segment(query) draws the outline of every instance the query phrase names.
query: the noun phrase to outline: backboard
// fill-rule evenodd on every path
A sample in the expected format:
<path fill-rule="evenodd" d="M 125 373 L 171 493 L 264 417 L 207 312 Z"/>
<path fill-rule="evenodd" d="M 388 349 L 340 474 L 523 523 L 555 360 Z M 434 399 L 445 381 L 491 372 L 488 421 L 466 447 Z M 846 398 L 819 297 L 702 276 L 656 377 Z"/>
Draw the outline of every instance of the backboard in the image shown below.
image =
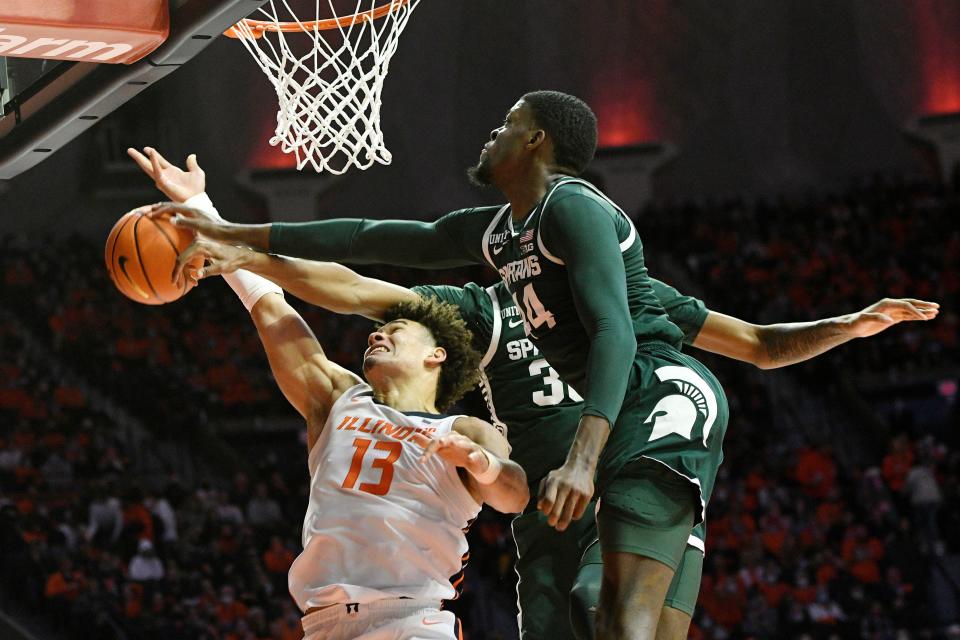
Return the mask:
<path fill-rule="evenodd" d="M 162 45 L 144 58 L 131 64 L 116 64 L 18 57 L 0 57 L 0 179 L 10 179 L 40 162 L 127 101 L 198 54 L 226 29 L 261 6 L 267 0 L 170 0 L 170 35 Z"/>

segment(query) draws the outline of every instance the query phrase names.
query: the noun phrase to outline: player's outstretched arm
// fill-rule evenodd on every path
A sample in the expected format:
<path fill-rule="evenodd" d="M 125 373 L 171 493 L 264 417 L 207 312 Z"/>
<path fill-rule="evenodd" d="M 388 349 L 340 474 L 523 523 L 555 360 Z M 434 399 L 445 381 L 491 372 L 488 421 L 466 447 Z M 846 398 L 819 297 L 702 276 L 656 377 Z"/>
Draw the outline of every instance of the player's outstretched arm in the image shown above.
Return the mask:
<path fill-rule="evenodd" d="M 873 336 L 901 322 L 932 320 L 939 313 L 939 304 L 910 298 L 896 299 L 885 298 L 858 312 L 816 321 L 762 325 L 753 324 L 734 317 L 711 311 L 693 342 L 695 347 L 753 364 L 762 369 L 771 369 L 790 365 L 810 359 L 853 339 Z"/>
<path fill-rule="evenodd" d="M 798 363 L 817 356 L 852 339 L 873 336 L 901 322 L 931 320 L 939 314 L 939 304 L 911 298 L 883 299 L 858 312 L 816 321 L 759 325 L 707 309 L 701 300 L 681 293 L 668 284 L 651 277 L 652 288 L 672 321 L 684 332 L 684 343 L 721 355 L 753 364 L 764 369 L 776 368 Z"/>
<path fill-rule="evenodd" d="M 409 289 L 380 280 L 362 276 L 348 268 L 334 263 L 317 262 L 269 254 L 212 240 L 201 239 L 179 255 L 173 279 L 178 280 L 184 268 L 198 253 L 202 253 L 207 261 L 197 277 L 205 277 L 228 274 L 241 269 L 263 276 L 298 298 L 336 313 L 361 315 L 374 320 L 381 320 L 386 310 L 399 303 L 417 301 L 421 297 Z M 184 212 L 185 208 L 176 206 L 175 211 Z"/>
<path fill-rule="evenodd" d="M 328 359 L 312 331 L 299 314 L 285 301 L 281 289 L 275 284 L 253 273 L 240 271 L 224 277 L 250 314 L 266 352 L 271 369 L 280 389 L 291 404 L 306 420 L 308 427 L 308 450 L 317 440 L 332 406 L 342 393 L 361 382 L 359 377 Z M 204 241 L 197 241 L 188 250 L 195 256 L 204 254 Z"/>
<path fill-rule="evenodd" d="M 433 222 L 398 220 L 337 219 L 302 223 L 277 223 L 252 225 L 194 219 L 183 220 L 183 225 L 192 228 L 210 238 L 233 244 L 242 244 L 262 251 L 314 260 L 359 264 L 391 264 L 401 266 L 425 268 L 444 268 L 483 263 L 481 239 L 495 212 L 466 210 L 449 214 Z"/>
<path fill-rule="evenodd" d="M 399 303 L 418 301 L 421 296 L 407 288 L 377 279 L 365 277 L 342 265 L 326 262 L 320 262 L 254 252 L 248 248 L 240 250 L 256 254 L 254 263 L 246 268 L 275 282 L 288 292 L 305 301 L 336 313 L 361 315 L 376 321 L 382 320 L 386 311 Z"/>
<path fill-rule="evenodd" d="M 328 359 L 322 349 L 319 342 L 305 321 L 279 294 L 270 293 L 261 297 L 250 309 L 250 314 L 266 352 L 274 376 L 285 397 L 310 424 L 322 425 L 332 405 L 343 392 L 361 382 L 359 377 Z M 319 431 L 307 434 L 315 439 Z"/>
<path fill-rule="evenodd" d="M 470 417 L 461 417 L 455 421 L 452 432 L 436 439 L 418 434 L 414 438 L 419 445 L 424 447 L 423 460 L 436 454 L 457 467 L 465 469 L 469 475 L 465 480 L 468 489 L 480 501 L 503 513 L 520 513 L 526 506 L 530 499 L 526 475 L 522 467 L 509 459 L 510 448 L 505 437 L 495 428 L 485 421 Z"/>

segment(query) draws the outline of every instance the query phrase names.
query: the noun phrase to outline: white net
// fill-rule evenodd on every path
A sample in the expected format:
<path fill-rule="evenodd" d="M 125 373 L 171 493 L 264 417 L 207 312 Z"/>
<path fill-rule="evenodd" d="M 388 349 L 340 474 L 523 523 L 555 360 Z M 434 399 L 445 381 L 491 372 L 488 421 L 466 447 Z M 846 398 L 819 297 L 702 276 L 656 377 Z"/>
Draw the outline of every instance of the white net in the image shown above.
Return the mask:
<path fill-rule="evenodd" d="M 257 14 L 233 27 L 233 33 L 250 53 L 274 86 L 279 102 L 276 130 L 269 143 L 295 156 L 298 171 L 310 163 L 317 172 L 344 173 L 352 166 L 364 170 L 376 163 L 390 164 L 392 157 L 385 144 L 380 125 L 381 94 L 390 61 L 397 48 L 399 38 L 419 0 L 357 0 L 353 12 L 337 14 L 333 0 L 313 0 L 314 15 L 297 17 L 288 0 L 270 0 Z M 270 26 L 291 23 L 289 34 Z"/>

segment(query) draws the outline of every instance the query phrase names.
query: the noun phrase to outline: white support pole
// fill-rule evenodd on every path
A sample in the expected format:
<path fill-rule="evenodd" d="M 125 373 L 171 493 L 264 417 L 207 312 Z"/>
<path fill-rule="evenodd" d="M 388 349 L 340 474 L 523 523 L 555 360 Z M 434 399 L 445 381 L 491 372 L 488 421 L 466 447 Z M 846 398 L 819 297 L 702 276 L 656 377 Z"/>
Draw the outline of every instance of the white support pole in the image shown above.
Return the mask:
<path fill-rule="evenodd" d="M 638 211 L 649 201 L 653 194 L 653 178 L 657 170 L 677 155 L 678 151 L 674 145 L 664 142 L 653 142 L 634 146 L 607 148 L 601 148 L 588 170 L 598 174 L 603 181 L 603 187 L 606 193 L 630 215 Z"/>
<path fill-rule="evenodd" d="M 279 222 L 303 222 L 317 219 L 319 214 L 318 203 L 319 197 L 338 181 L 339 176 L 328 174 L 318 174 L 311 172 L 301 172 L 294 169 L 282 169 L 280 170 L 260 170 L 244 171 L 237 176 L 237 182 L 243 187 L 265 198 L 271 220 Z"/>
<path fill-rule="evenodd" d="M 944 183 L 951 182 L 953 175 L 960 165 L 960 112 L 920 116 L 913 117 L 905 126 L 905 132 L 908 136 L 919 140 L 931 146 L 935 149 L 939 166 L 939 172 Z"/>

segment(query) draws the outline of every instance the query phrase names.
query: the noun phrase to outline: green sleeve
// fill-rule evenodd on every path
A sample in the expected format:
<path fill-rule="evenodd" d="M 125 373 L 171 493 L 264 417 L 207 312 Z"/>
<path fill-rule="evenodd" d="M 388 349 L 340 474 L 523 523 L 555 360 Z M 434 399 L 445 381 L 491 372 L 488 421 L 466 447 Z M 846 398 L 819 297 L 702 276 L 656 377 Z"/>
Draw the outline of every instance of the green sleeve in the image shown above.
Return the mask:
<path fill-rule="evenodd" d="M 541 230 L 547 243 L 566 264 L 570 288 L 579 318 L 591 343 L 587 357 L 583 414 L 603 417 L 614 426 L 625 395 L 629 374 L 637 349 L 637 344 L 627 298 L 626 277 L 616 226 L 612 215 L 593 199 L 574 194 L 556 201 L 541 217 Z"/>
<path fill-rule="evenodd" d="M 485 350 L 491 338 L 493 322 L 492 313 L 492 306 L 486 293 L 478 284 L 468 283 L 462 287 L 443 285 L 420 285 L 412 287 L 413 291 L 422 297 L 433 297 L 456 306 L 473 334 L 476 346 Z"/>
<path fill-rule="evenodd" d="M 482 236 L 498 209 L 494 206 L 454 211 L 433 222 L 397 220 L 341 219 L 300 223 L 273 223 L 270 229 L 270 249 L 272 253 L 310 259 L 357 264 L 383 263 L 404 266 L 426 268 L 452 267 L 483 263 Z"/>
<path fill-rule="evenodd" d="M 650 280 L 655 294 L 666 311 L 671 321 L 680 328 L 684 335 L 683 340 L 685 344 L 691 345 L 695 340 L 707 318 L 708 312 L 704 302 L 691 296 L 683 295 L 670 285 L 651 277 Z"/>

